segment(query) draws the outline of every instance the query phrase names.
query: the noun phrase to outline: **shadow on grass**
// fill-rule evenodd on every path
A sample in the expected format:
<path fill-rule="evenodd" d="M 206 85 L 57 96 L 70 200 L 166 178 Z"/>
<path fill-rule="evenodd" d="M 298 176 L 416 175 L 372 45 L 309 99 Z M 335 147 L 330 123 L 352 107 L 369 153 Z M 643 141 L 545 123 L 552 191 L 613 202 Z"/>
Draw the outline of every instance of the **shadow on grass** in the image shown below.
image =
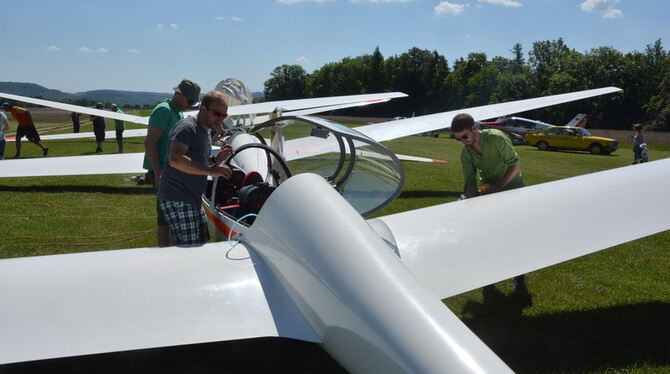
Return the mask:
<path fill-rule="evenodd" d="M 154 194 L 152 187 L 150 185 L 127 187 L 119 187 L 95 185 L 65 185 L 31 186 L 4 186 L 0 185 L 0 192 L 28 192 L 51 193 L 76 192 L 85 193 L 125 194 L 140 195 L 149 195 Z"/>
<path fill-rule="evenodd" d="M 521 307 L 511 297 L 500 294 L 495 301 L 482 303 L 468 302 L 464 307 L 464 322 L 473 331 L 517 373 L 588 372 L 598 370 L 616 369 L 639 365 L 662 366 L 670 364 L 670 304 L 660 302 L 618 306 L 584 311 L 559 313 L 526 317 L 521 314 Z"/>
<path fill-rule="evenodd" d="M 452 197 L 459 198 L 462 192 L 456 191 L 442 191 L 420 190 L 412 190 L 410 191 L 403 191 L 399 198 L 428 198 L 432 197 L 441 198 L 445 198 Z"/>
<path fill-rule="evenodd" d="M 346 374 L 344 369 L 316 344 L 281 338 L 259 338 L 230 342 L 210 343 L 102 354 L 30 362 L 0 366 L 0 373 L 38 373 L 53 372 L 76 373 L 290 373 L 299 374 L 303 373 Z"/>
<path fill-rule="evenodd" d="M 648 303 L 597 309 L 588 311 L 560 313 L 531 317 L 522 316 L 520 307 L 514 297 L 500 294 L 484 303 L 471 302 L 469 314 L 463 321 L 517 373 L 585 372 L 610 368 L 615 369 L 638 364 L 666 365 L 670 363 L 670 336 L 667 319 L 670 314 L 670 303 Z M 29 362 L 0 366 L 0 373 L 32 373 L 55 372 L 84 373 L 139 373 L 150 372 L 173 373 L 309 373 L 342 374 L 347 372 L 316 344 L 281 338 L 259 338 L 246 340 L 178 346 Z"/>

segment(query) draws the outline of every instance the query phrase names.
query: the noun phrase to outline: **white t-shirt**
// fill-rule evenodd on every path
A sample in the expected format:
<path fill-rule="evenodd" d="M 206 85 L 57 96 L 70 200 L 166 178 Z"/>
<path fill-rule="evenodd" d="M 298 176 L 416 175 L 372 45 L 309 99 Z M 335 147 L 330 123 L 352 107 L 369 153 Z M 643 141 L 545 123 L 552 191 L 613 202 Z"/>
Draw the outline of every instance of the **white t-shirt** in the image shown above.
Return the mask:
<path fill-rule="evenodd" d="M 0 111 L 0 139 L 5 139 L 5 132 L 3 131 L 4 123 L 8 120 L 7 117 L 4 112 Z"/>

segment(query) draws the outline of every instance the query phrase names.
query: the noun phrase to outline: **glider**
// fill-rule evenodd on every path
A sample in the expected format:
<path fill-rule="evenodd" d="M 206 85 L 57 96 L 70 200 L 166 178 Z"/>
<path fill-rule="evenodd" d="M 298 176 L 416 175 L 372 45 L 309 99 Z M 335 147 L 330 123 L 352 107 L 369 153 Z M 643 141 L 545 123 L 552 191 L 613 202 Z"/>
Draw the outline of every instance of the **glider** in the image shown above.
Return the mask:
<path fill-rule="evenodd" d="M 231 141 L 236 153 L 229 163 L 241 177 L 240 184 L 219 189 L 220 180 L 212 180 L 203 200 L 236 219 L 225 229 L 211 222 L 214 231 L 233 239 L 194 247 L 145 248 L 0 260 L 0 364 L 275 335 L 317 343 L 351 373 L 508 373 L 512 370 L 440 302 L 443 298 L 669 229 L 670 211 L 662 202 L 670 184 L 670 158 L 366 220 L 365 216 L 374 213 L 397 197 L 405 177 L 400 162 L 378 141 L 446 127 L 455 113 L 465 111 L 477 119 L 491 118 L 519 107 L 523 110 L 619 91 L 611 88 L 481 107 L 395 121 L 404 125 L 389 129 L 375 124 L 352 129 L 319 118 L 300 116 L 273 119 L 264 130 L 272 132 L 270 145 L 262 144 L 259 138 L 242 132 Z M 571 228 L 572 211 L 601 211 L 594 227 L 566 237 L 560 227 Z M 295 125 L 309 129 L 310 149 L 282 141 L 282 130 Z M 648 209 L 634 221 L 620 219 L 619 212 L 636 210 L 642 204 Z M 535 206 L 554 203 L 556 208 L 538 211 Z M 230 193 L 229 201 L 217 201 L 218 193 Z M 292 167 L 302 166 L 307 172 L 294 174 Z M 527 230 L 515 230 L 521 222 Z M 536 237 L 545 239 L 538 247 Z"/>

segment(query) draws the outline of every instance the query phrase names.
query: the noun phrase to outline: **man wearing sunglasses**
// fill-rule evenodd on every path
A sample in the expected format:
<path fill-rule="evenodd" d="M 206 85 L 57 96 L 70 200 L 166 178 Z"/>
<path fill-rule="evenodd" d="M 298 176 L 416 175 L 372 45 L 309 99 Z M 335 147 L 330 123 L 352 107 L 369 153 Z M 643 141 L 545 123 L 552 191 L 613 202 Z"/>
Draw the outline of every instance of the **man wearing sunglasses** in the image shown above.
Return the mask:
<path fill-rule="evenodd" d="M 197 117 L 187 117 L 175 124 L 169 136 L 168 161 L 160 179 L 158 195 L 158 223 L 166 222 L 176 245 L 202 244 L 209 240 L 206 215 L 201 205 L 201 195 L 205 192 L 208 176 L 229 178 L 232 173 L 230 167 L 220 164 L 232 154 L 232 148 L 227 144 L 215 156 L 211 157 L 211 142 L 210 131 L 219 128 L 226 117 L 228 107 L 223 94 L 218 91 L 210 91 L 203 97 Z"/>
<path fill-rule="evenodd" d="M 523 180 L 519 166 L 520 160 L 508 136 L 500 130 L 494 129 L 479 130 L 475 124 L 473 117 L 466 113 L 459 113 L 453 119 L 451 125 L 451 131 L 454 137 L 464 145 L 460 155 L 462 170 L 464 177 L 464 193 L 467 199 L 483 194 L 488 194 L 500 191 L 523 187 Z M 514 278 L 515 290 L 528 295 L 525 286 L 525 278 L 523 274 Z M 493 285 L 484 287 L 484 296 L 494 291 Z M 478 189 L 477 171 L 482 183 Z"/>
<path fill-rule="evenodd" d="M 149 119 L 149 124 L 146 138 L 144 143 L 145 147 L 145 154 L 143 168 L 148 170 L 147 175 L 148 182 L 152 184 L 156 192 L 161 174 L 166 165 L 168 148 L 168 139 L 170 132 L 176 123 L 183 118 L 183 111 L 192 107 L 199 101 L 200 91 L 199 85 L 192 81 L 184 78 L 174 89 L 174 93 L 173 97 L 158 104 L 153 110 Z M 166 222 L 159 222 L 157 233 L 158 246 L 168 246 L 170 241 L 168 227 Z"/>

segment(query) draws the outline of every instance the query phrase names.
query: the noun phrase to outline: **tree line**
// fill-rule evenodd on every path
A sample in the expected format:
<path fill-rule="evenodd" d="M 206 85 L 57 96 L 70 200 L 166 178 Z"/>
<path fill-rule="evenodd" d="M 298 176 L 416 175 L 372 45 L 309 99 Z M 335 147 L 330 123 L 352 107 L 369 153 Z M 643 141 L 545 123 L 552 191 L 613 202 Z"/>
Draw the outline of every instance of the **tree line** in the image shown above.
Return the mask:
<path fill-rule="evenodd" d="M 372 54 L 355 57 L 347 57 L 338 62 L 329 63 L 309 74 L 300 65 L 282 65 L 275 68 L 264 85 L 265 101 L 393 91 L 404 91 L 410 97 L 365 109 L 367 114 L 421 115 L 462 108 L 608 86 L 616 86 L 624 90 L 623 94 L 606 96 L 524 113 L 528 117 L 558 124 L 564 124 L 577 113 L 587 113 L 590 117 L 589 126 L 595 128 L 630 129 L 632 123 L 644 123 L 647 129 L 670 131 L 670 53 L 664 49 L 660 38 L 647 46 L 643 52 L 623 53 L 611 47 L 597 47 L 583 53 L 570 48 L 561 39 L 534 42 L 526 60 L 521 43 L 514 44 L 510 51 L 510 58 L 498 56 L 489 59 L 485 53 L 473 52 L 465 58 L 457 58 L 450 67 L 446 58 L 437 52 L 414 47 L 401 54 L 384 58 L 377 47 Z M 360 109 L 351 109 L 348 114 L 356 114 Z"/>

